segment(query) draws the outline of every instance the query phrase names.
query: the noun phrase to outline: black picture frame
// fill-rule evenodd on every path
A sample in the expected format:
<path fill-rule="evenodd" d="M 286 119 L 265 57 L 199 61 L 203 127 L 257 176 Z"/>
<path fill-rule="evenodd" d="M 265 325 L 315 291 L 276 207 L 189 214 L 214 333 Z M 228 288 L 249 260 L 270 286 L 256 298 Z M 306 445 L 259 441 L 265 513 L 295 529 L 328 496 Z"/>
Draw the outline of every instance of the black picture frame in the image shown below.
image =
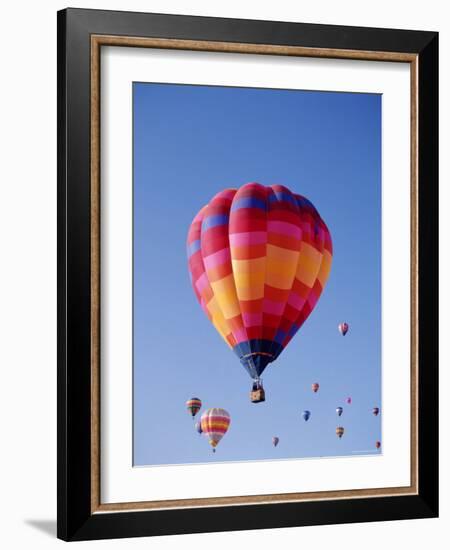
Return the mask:
<path fill-rule="evenodd" d="M 237 530 L 438 517 L 438 33 L 431 32 L 292 23 L 78 9 L 58 11 L 58 370 L 58 511 L 57 536 L 64 541 Z M 92 513 L 91 502 L 91 354 L 91 299 L 90 156 L 90 72 L 92 35 L 108 35 L 338 49 L 343 50 L 411 53 L 418 56 L 418 317 L 418 495 L 260 504 L 105 513 Z"/>

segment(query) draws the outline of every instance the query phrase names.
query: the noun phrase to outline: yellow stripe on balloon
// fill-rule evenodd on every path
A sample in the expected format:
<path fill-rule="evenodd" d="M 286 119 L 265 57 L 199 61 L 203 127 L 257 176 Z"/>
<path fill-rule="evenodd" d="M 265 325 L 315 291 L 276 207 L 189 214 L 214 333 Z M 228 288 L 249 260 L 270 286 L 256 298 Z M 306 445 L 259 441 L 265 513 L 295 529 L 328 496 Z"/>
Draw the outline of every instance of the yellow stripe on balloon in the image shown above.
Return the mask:
<path fill-rule="evenodd" d="M 265 258 L 253 258 L 255 259 L 243 260 L 232 260 L 232 265 L 237 295 L 240 301 L 262 299 L 264 295 L 265 270 L 266 260 Z"/>
<path fill-rule="evenodd" d="M 267 246 L 267 256 L 277 261 L 285 262 L 291 264 L 297 265 L 298 257 L 298 251 L 292 250 L 269 244 Z"/>
<path fill-rule="evenodd" d="M 267 245 L 267 251 L 266 274 L 265 280 L 266 284 L 278 289 L 288 290 L 292 289 L 292 285 L 297 269 L 299 253 L 296 251 L 286 249 L 272 245 Z"/>
<path fill-rule="evenodd" d="M 315 281 L 319 272 L 322 261 L 322 254 L 309 244 L 303 242 L 301 246 L 298 264 L 297 268 L 296 277 L 299 281 L 310 288 L 314 286 Z"/>
<path fill-rule="evenodd" d="M 321 284 L 322 288 L 324 288 L 329 276 L 331 268 L 332 261 L 332 257 L 330 253 L 325 249 L 324 252 L 319 272 L 317 278 Z"/>
<path fill-rule="evenodd" d="M 245 273 L 253 274 L 258 273 L 264 273 L 265 269 L 266 257 L 262 258 L 257 258 L 241 260 L 233 259 L 232 262 L 233 272 L 235 275 Z"/>
<path fill-rule="evenodd" d="M 262 287 L 264 282 L 264 278 L 265 272 L 261 271 L 257 272 L 243 271 L 236 270 L 234 277 L 235 282 L 238 296 L 240 287 L 246 287 L 256 285 Z"/>
<path fill-rule="evenodd" d="M 216 329 L 225 341 L 226 341 L 227 345 L 231 347 L 230 343 L 228 342 L 227 337 L 232 333 L 217 303 L 215 296 L 213 296 L 206 306 L 208 310 L 211 315 L 211 321 Z"/>
<path fill-rule="evenodd" d="M 232 273 L 231 274 L 226 277 L 218 281 L 210 283 L 215 297 L 225 319 L 230 319 L 240 314 L 240 308 L 236 293 L 235 285 Z"/>
<path fill-rule="evenodd" d="M 228 428 L 230 422 L 224 421 L 221 422 L 217 420 L 214 420 L 209 423 L 208 424 L 207 426 L 210 431 L 216 431 L 219 429 Z"/>

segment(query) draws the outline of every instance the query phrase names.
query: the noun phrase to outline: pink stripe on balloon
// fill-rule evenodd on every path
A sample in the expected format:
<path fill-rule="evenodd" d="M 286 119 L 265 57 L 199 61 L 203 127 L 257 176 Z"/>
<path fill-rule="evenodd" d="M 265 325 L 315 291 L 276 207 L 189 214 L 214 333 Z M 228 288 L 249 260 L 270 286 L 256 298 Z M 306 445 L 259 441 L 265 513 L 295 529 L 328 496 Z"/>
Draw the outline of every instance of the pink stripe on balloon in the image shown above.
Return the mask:
<path fill-rule="evenodd" d="M 233 335 L 238 343 L 243 342 L 248 340 L 247 332 L 246 332 L 245 328 L 241 328 L 243 329 L 235 330 L 233 331 Z"/>
<path fill-rule="evenodd" d="M 254 326 L 258 326 L 262 325 L 262 313 L 242 313 L 242 315 L 244 326 L 249 327 Z"/>
<path fill-rule="evenodd" d="M 209 284 L 209 282 L 206 273 L 203 273 L 195 283 L 196 287 L 201 294 L 204 289 L 204 288 L 208 286 Z"/>
<path fill-rule="evenodd" d="M 263 312 L 275 315 L 282 315 L 284 311 L 285 306 L 285 302 L 276 302 L 265 298 L 263 301 Z"/>
<path fill-rule="evenodd" d="M 319 297 L 312 289 L 308 296 L 308 303 L 310 304 L 311 308 L 314 308 L 318 300 Z"/>
<path fill-rule="evenodd" d="M 268 221 L 268 232 L 282 234 L 286 235 L 291 236 L 299 240 L 301 239 L 301 229 L 293 224 L 287 222 L 277 221 Z"/>
<path fill-rule="evenodd" d="M 207 270 L 211 269 L 219 265 L 221 265 L 229 261 L 230 261 L 230 252 L 229 248 L 225 248 L 208 256 L 203 258 L 204 263 Z"/>
<path fill-rule="evenodd" d="M 288 299 L 288 303 L 293 307 L 299 311 L 302 309 L 305 303 L 305 299 L 304 299 L 300 296 L 294 292 L 291 291 L 291 292 Z"/>
<path fill-rule="evenodd" d="M 250 245 L 263 244 L 267 242 L 267 234 L 265 231 L 261 232 L 255 232 L 249 232 L 235 233 L 229 235 L 230 245 L 237 247 L 241 246 Z"/>
<path fill-rule="evenodd" d="M 301 230 L 309 234 L 311 231 L 311 227 L 310 223 L 306 222 L 302 222 L 301 225 Z"/>

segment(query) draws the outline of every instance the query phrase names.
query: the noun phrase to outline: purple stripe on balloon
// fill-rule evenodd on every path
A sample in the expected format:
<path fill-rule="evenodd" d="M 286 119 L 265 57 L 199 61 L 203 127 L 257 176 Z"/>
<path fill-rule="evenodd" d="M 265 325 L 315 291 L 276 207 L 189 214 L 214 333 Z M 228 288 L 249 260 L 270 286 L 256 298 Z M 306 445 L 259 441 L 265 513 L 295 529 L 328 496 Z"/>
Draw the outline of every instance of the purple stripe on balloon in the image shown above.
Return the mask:
<path fill-rule="evenodd" d="M 293 195 L 289 193 L 282 191 L 277 191 L 273 190 L 273 194 L 269 195 L 268 199 L 270 203 L 274 202 L 283 201 L 289 202 L 295 205 L 297 205 L 297 201 Z"/>
<path fill-rule="evenodd" d="M 204 218 L 203 220 L 201 229 L 202 233 L 213 227 L 221 225 L 225 225 L 227 224 L 229 220 L 229 216 L 225 214 L 222 215 L 218 214 L 220 215 L 215 215 Z"/>
<path fill-rule="evenodd" d="M 244 208 L 257 208 L 266 211 L 266 201 L 262 200 L 255 197 L 244 197 L 233 201 L 231 208 L 231 212 Z"/>

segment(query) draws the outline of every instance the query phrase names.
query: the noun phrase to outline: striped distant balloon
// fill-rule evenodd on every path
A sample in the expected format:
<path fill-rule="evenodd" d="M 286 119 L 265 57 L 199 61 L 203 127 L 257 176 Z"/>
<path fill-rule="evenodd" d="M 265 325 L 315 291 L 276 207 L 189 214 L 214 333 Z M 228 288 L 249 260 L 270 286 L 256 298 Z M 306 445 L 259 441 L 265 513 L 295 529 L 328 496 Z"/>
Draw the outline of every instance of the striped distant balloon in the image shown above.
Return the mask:
<path fill-rule="evenodd" d="M 337 415 L 340 416 L 342 415 L 343 411 L 343 407 L 337 407 L 336 410 Z"/>
<path fill-rule="evenodd" d="M 188 232 L 187 247 L 189 268 L 193 289 L 203 310 L 222 337 L 234 351 L 252 378 L 257 381 L 267 366 L 277 358 L 312 312 L 322 292 L 330 271 L 332 256 L 331 236 L 326 225 L 311 202 L 280 185 L 264 186 L 257 183 L 249 183 L 238 189 L 227 189 L 217 194 L 195 217 Z"/>
<path fill-rule="evenodd" d="M 203 434 L 208 438 L 209 443 L 212 447 L 214 453 L 216 447 L 229 428 L 230 422 L 230 416 L 228 412 L 221 408 L 211 408 L 204 412 L 201 417 L 201 426 Z"/>
<path fill-rule="evenodd" d="M 344 433 L 344 427 L 340 426 L 336 428 L 336 434 L 339 438 L 343 438 L 342 437 Z"/>
<path fill-rule="evenodd" d="M 277 446 L 279 442 L 279 438 L 275 436 L 273 437 L 272 438 L 272 442 L 274 447 L 276 447 Z"/>
<path fill-rule="evenodd" d="M 202 403 L 200 399 L 195 397 L 193 397 L 186 402 L 186 406 L 189 412 L 194 418 L 196 414 L 197 414 L 200 409 L 202 405 Z"/>
<path fill-rule="evenodd" d="M 374 416 L 378 416 L 379 412 L 379 408 L 378 407 L 374 407 L 372 410 L 372 412 Z"/>
<path fill-rule="evenodd" d="M 381 447 L 381 443 L 380 441 L 376 441 L 375 445 L 376 449 L 380 449 Z"/>
<path fill-rule="evenodd" d="M 319 383 L 313 383 L 311 387 L 312 391 L 315 393 L 317 393 L 319 389 Z"/>
<path fill-rule="evenodd" d="M 349 397 L 347 397 L 345 401 L 346 401 L 347 404 L 351 404 L 352 403 L 352 399 L 349 395 Z"/>
<path fill-rule="evenodd" d="M 344 336 L 346 335 L 349 329 L 349 325 L 345 322 L 344 323 L 340 323 L 338 326 L 338 328 L 341 334 Z"/>

